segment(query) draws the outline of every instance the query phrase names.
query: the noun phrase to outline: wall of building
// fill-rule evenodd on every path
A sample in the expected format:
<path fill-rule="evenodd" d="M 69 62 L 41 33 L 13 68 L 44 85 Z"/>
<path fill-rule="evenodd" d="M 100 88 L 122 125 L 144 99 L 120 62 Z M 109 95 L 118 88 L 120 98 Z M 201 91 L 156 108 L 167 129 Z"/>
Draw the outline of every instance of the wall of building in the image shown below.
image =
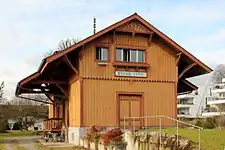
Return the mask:
<path fill-rule="evenodd" d="M 119 80 L 115 81 L 109 80 L 105 80 L 83 79 L 83 89 L 85 93 L 83 97 L 83 125 L 86 126 L 94 125 L 103 126 L 117 126 L 117 103 L 116 92 L 122 92 L 120 91 L 129 92 L 143 92 L 144 96 L 143 111 L 145 116 L 164 115 L 169 116 L 175 118 L 176 116 L 176 97 L 175 93 L 176 89 L 175 83 L 157 82 L 141 82 L 121 81 Z M 153 126 L 158 125 L 159 121 L 158 119 L 148 119 L 148 126 Z M 163 124 L 168 126 L 174 123 L 166 119 L 163 119 L 162 122 Z"/>
<path fill-rule="evenodd" d="M 143 79 L 158 80 L 169 81 L 173 81 L 177 80 L 176 57 L 172 53 L 170 48 L 166 47 L 165 43 L 158 41 L 153 40 L 151 44 L 152 45 L 148 45 L 149 36 L 137 35 L 133 37 L 129 34 L 125 34 L 117 33 L 115 37 L 115 42 L 112 42 L 113 34 L 108 34 L 103 36 L 84 46 L 82 53 L 82 57 L 80 59 L 80 68 L 79 72 L 81 77 L 100 77 L 115 78 L 115 68 L 113 64 L 115 60 L 116 47 L 123 47 L 141 49 L 146 49 L 146 63 L 150 65 L 147 72 L 148 77 Z M 105 66 L 98 66 L 96 62 L 96 47 L 101 45 L 109 47 L 109 63 Z M 123 77 L 125 78 L 127 79 L 127 77 Z M 139 70 L 142 71 L 144 70 Z"/>
<path fill-rule="evenodd" d="M 81 105 L 81 99 L 80 95 L 81 91 L 80 86 L 81 86 L 80 84 L 80 80 L 78 80 L 74 81 L 74 82 L 70 84 L 69 91 L 69 126 L 71 127 L 80 126 L 80 121 Z"/>

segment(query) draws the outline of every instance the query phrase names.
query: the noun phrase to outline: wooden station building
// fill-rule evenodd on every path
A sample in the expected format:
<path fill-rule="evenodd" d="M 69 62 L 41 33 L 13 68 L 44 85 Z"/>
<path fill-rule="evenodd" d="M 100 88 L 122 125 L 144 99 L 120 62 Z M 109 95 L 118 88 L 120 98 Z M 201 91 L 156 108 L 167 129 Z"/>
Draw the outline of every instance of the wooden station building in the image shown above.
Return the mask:
<path fill-rule="evenodd" d="M 212 70 L 191 54 L 167 36 L 161 32 L 137 14 L 136 13 L 94 34 L 64 50 L 43 59 L 38 71 L 22 80 L 18 84 L 16 91 L 17 96 L 28 93 L 43 93 L 49 97 L 51 105 L 49 105 L 49 119 L 46 123 L 46 128 L 56 129 L 60 126 L 52 126 L 53 123 L 58 122 L 57 118 L 63 118 L 59 121 L 65 125 L 65 134 L 68 135 L 69 141 L 75 143 L 80 142 L 75 138 L 82 136 L 85 128 L 92 125 L 108 127 L 116 127 L 123 126 L 123 117 L 166 115 L 175 118 L 177 117 L 177 93 L 194 90 L 198 88 L 186 80 L 187 78 L 211 72 Z M 147 123 L 142 119 L 135 119 L 135 126 L 142 126 Z M 175 124 L 167 119 L 162 122 L 166 126 L 172 126 Z M 158 121 L 148 121 L 148 126 L 158 126 Z M 127 122 L 129 126 L 131 121 L 128 118 Z"/>

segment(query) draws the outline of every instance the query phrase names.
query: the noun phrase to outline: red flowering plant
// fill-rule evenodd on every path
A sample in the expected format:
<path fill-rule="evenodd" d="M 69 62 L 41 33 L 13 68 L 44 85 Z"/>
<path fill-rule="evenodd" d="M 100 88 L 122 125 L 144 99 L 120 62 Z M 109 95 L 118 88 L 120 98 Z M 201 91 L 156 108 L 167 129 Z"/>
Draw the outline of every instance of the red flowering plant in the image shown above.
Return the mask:
<path fill-rule="evenodd" d="M 115 144 L 115 143 L 123 140 L 122 133 L 122 132 L 119 128 L 115 128 L 115 129 L 110 130 L 101 136 L 102 141 L 104 146 L 111 144 Z"/>
<path fill-rule="evenodd" d="M 98 142 L 102 134 L 103 133 L 101 133 L 103 129 L 102 128 L 98 128 L 94 125 L 90 127 L 87 129 L 87 134 L 85 135 L 85 139 L 86 139 L 90 142 Z"/>

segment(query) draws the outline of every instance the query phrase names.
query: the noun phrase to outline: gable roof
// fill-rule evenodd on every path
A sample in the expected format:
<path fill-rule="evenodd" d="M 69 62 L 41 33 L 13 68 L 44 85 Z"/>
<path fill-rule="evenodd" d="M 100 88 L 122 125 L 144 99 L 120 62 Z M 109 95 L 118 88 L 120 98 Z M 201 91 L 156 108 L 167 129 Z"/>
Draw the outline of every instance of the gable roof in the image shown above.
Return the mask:
<path fill-rule="evenodd" d="M 90 36 L 85 39 L 80 41 L 64 50 L 47 57 L 43 59 L 43 60 L 37 72 L 20 81 L 18 84 L 18 88 L 19 87 L 25 83 L 35 78 L 41 74 L 44 71 L 48 64 L 61 57 L 72 51 L 97 38 L 103 35 L 128 22 L 132 20 L 137 20 L 151 30 L 160 37 L 167 43 L 173 47 L 177 52 L 181 52 L 182 54 L 183 55 L 187 57 L 198 65 L 202 68 L 204 69 L 204 73 L 207 73 L 212 71 L 212 69 L 203 63 L 198 59 L 170 38 L 156 28 L 148 22 L 141 17 L 136 13 L 134 13 L 134 14 L 116 23 L 111 25 L 100 31 Z"/>
<path fill-rule="evenodd" d="M 110 26 L 96 33 L 77 43 L 62 51 L 53 55 L 49 56 L 45 58 L 47 64 L 64 55 L 89 42 L 112 30 L 118 27 L 123 24 L 135 19 L 139 21 L 151 30 L 156 34 L 160 36 L 163 39 L 169 44 L 179 51 L 181 52 L 199 65 L 203 68 L 208 72 L 210 72 L 213 70 L 198 59 L 186 50 L 183 48 L 170 38 L 164 34 L 148 22 L 141 17 L 136 13 L 132 15 Z M 44 64 L 42 68 L 41 66 L 41 72 L 45 67 L 45 65 Z"/>

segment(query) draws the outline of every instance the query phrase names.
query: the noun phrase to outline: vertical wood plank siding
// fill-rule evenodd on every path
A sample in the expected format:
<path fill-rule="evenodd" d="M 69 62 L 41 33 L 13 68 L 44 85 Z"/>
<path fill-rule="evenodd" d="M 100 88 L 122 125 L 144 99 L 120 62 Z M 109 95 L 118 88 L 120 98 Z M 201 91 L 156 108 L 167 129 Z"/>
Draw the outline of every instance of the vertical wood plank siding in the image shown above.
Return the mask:
<path fill-rule="evenodd" d="M 114 72 L 115 72 L 115 68 L 112 63 L 115 61 L 115 51 L 116 47 L 125 46 L 129 46 L 130 48 L 135 47 L 141 47 L 146 48 L 147 54 L 147 63 L 151 66 L 148 70 L 148 79 L 155 80 L 171 81 L 175 81 L 177 77 L 176 65 L 176 57 L 168 53 L 169 49 L 168 50 L 164 50 L 165 48 L 165 44 L 162 49 L 162 47 L 158 44 L 162 44 L 163 43 L 159 43 L 155 44 L 154 41 L 149 47 L 148 44 L 148 38 L 147 36 L 135 35 L 133 39 L 131 35 L 123 34 L 118 34 L 120 33 L 116 34 L 116 40 L 113 44 L 112 41 L 112 35 L 109 34 L 102 37 L 102 38 L 92 42 L 86 45 L 82 54 L 83 55 L 81 60 L 80 61 L 80 76 L 103 77 L 115 77 Z M 110 62 L 105 66 L 99 66 L 95 63 L 96 51 L 96 45 L 100 43 L 108 43 L 109 47 L 110 58 Z"/>
<path fill-rule="evenodd" d="M 81 111 L 80 113 L 81 108 L 80 103 L 80 80 L 78 80 L 70 84 L 69 97 L 69 126 L 71 127 L 76 126 L 80 126 L 80 115 Z"/>
<path fill-rule="evenodd" d="M 81 125 L 81 116 L 82 118 L 82 126 L 89 126 L 94 124 L 100 126 L 117 126 L 118 121 L 117 107 L 116 92 L 144 92 L 144 100 L 143 107 L 145 116 L 164 115 L 176 118 L 176 97 L 175 97 L 177 78 L 176 57 L 166 45 L 165 43 L 161 42 L 153 41 L 149 47 L 148 43 L 149 37 L 145 35 L 136 34 L 133 38 L 131 34 L 119 33 L 117 32 L 113 43 L 113 33 L 109 33 L 85 45 L 81 51 L 82 57 L 79 58 L 79 74 L 80 78 L 83 78 L 82 85 L 83 93 L 83 98 L 81 99 L 80 90 L 80 80 L 70 84 L 69 101 L 69 126 L 77 126 Z M 115 77 L 115 68 L 113 64 L 115 61 L 115 52 L 116 48 L 121 46 L 130 47 L 137 47 L 144 48 L 146 51 L 147 62 L 150 66 L 147 71 L 148 76 L 144 78 Z M 108 45 L 109 51 L 109 63 L 105 66 L 98 66 L 95 60 L 96 56 L 96 47 L 100 44 Z M 158 126 L 159 120 L 155 119 L 148 119 L 148 126 Z M 174 123 L 168 120 L 162 120 L 162 123 L 167 126 L 175 125 Z M 146 81 L 132 81 L 135 79 L 142 79 Z M 122 80 L 117 80 L 120 79 L 125 79 L 128 81 Z M 81 105 L 81 100 L 82 100 L 82 108 Z"/>
<path fill-rule="evenodd" d="M 53 118 L 54 116 L 53 112 L 54 106 L 49 104 L 49 115 L 48 113 L 49 118 Z"/>
<path fill-rule="evenodd" d="M 144 92 L 144 116 L 164 115 L 169 116 L 174 118 L 176 117 L 175 106 L 174 104 L 176 99 L 174 97 L 174 87 L 175 83 L 170 83 L 148 82 L 136 82 L 122 81 L 100 80 L 92 80 L 88 79 L 83 81 L 85 92 L 83 100 L 84 113 L 83 116 L 84 125 L 87 126 L 95 124 L 101 126 L 116 126 L 116 118 L 117 120 L 116 112 L 117 108 L 116 107 L 116 92 L 120 91 L 133 92 Z M 158 119 L 148 119 L 148 125 L 151 126 L 158 125 Z M 171 121 L 164 119 L 163 124 L 168 126 L 174 124 Z"/>

